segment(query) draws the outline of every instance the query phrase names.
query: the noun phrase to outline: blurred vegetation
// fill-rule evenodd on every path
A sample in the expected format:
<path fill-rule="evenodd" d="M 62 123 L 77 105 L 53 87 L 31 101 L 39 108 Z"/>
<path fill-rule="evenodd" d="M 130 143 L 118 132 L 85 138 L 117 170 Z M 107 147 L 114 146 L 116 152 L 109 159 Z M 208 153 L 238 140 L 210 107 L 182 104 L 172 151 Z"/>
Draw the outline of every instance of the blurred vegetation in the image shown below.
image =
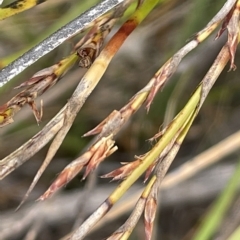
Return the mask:
<path fill-rule="evenodd" d="M 90 140 L 81 136 L 102 121 L 112 110 L 121 108 L 128 100 L 133 95 L 146 84 L 161 65 L 198 31 L 206 25 L 226 1 L 188 0 L 181 1 L 173 0 L 168 0 L 158 6 L 126 41 L 113 61 L 99 84 L 87 101 L 50 166 L 44 174 L 31 197 L 31 201 L 37 198 L 49 185 L 60 171 L 86 147 Z M 224 34 L 219 40 L 214 41 L 215 33 L 185 58 L 172 78 L 162 91 L 156 97 L 148 114 L 143 109 L 138 112 L 118 136 L 116 142 L 119 148 L 117 152 L 101 165 L 98 175 L 106 173 L 116 168 L 118 162 L 124 162 L 147 151 L 151 146 L 146 140 L 153 136 L 162 126 L 167 124 L 186 103 L 190 96 L 209 68 L 226 39 Z M 240 87 L 239 76 L 240 72 L 239 67 L 233 72 L 224 71 L 213 88 L 186 138 L 182 147 L 171 167 L 170 171 L 181 165 L 186 161 L 222 140 L 239 129 L 240 107 Z M 78 15 L 99 1 L 94 0 L 84 1 L 71 0 L 60 0 L 58 1 L 48 1 L 32 9 L 0 22 L 0 67 L 4 66 Z M 30 109 L 26 107 L 16 115 L 14 123 L 0 130 L 0 157 L 2 158 L 13 151 L 41 129 L 61 108 L 69 98 L 81 77 L 86 70 L 80 69 L 76 65 L 50 92 L 43 95 L 44 105 L 44 115 L 40 126 L 37 125 Z M 155 239 L 171 240 L 176 239 L 194 239 L 192 233 L 205 212 L 218 196 L 219 192 L 214 195 L 210 195 L 196 201 L 187 200 L 164 208 L 160 207 Z M 45 146 L 39 153 L 9 176 L 0 182 L 0 214 L 16 208 L 22 198 L 47 152 L 49 146 Z M 7 85 L 0 89 L 0 104 L 4 103 L 17 93 L 13 88 L 30 77 L 36 72 L 43 68 L 47 67 L 67 56 L 80 36 L 76 36 L 63 44 L 23 72 Z M 57 226 L 49 226 L 38 239 L 57 239 L 70 231 L 71 227 L 70 223 Z M 98 239 L 112 232 L 116 226 L 120 226 L 128 214 L 108 226 L 98 235 L 93 235 L 88 239 Z M 240 153 L 234 153 L 216 165 L 227 166 L 236 163 Z M 66 191 L 72 191 L 84 185 L 78 177 L 67 186 Z M 130 239 L 142 239 L 141 222 Z M 217 182 L 221 175 L 217 174 L 213 176 L 207 176 L 209 180 Z M 236 52 L 236 66 L 240 65 L 239 53 Z M 97 179 L 99 186 L 108 181 Z M 202 240 L 215 238 L 195 237 Z M 201 191 L 201 189 L 189 189 L 189 191 Z M 236 237 L 230 239 L 240 239 L 239 233 Z M 12 2 L 5 0 L 4 5 Z M 235 198 L 239 195 L 236 189 Z M 226 181 L 221 187 L 225 187 Z M 24 239 L 22 237 L 13 239 Z"/>

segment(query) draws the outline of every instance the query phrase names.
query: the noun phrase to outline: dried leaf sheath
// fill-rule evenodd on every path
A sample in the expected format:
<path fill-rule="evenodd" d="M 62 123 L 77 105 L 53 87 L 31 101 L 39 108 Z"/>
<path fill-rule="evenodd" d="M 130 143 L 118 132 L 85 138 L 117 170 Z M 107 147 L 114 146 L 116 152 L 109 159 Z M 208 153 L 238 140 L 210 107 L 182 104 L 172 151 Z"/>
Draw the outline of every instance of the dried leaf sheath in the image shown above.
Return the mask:
<path fill-rule="evenodd" d="M 144 214 L 145 233 L 146 237 L 144 238 L 147 240 L 151 240 L 153 228 L 153 226 L 157 210 L 158 191 L 159 187 L 158 185 L 158 181 L 156 180 L 150 191 L 149 195 L 147 197 L 145 205 Z"/>
<path fill-rule="evenodd" d="M 228 43 L 229 50 L 230 52 L 231 60 L 230 71 L 231 69 L 235 70 L 236 68 L 235 64 L 234 64 L 236 49 L 237 49 L 239 34 L 239 25 L 240 7 L 240 1 L 238 1 L 235 8 L 233 13 L 228 24 L 227 23 L 228 37 Z"/>
<path fill-rule="evenodd" d="M 235 6 L 233 5 L 237 2 L 235 1 L 227 1 L 220 11 L 214 16 L 212 20 L 208 23 L 204 29 L 195 34 L 194 38 L 182 48 L 171 58 L 162 66 L 151 80 L 149 84 L 148 88 L 152 87 L 151 88 L 150 92 L 146 101 L 146 107 L 148 112 L 150 108 L 150 106 L 157 92 L 161 89 L 174 73 L 176 70 L 183 57 L 184 57 L 191 51 L 195 48 L 211 34 L 221 22 L 222 21 L 227 17 L 228 17 L 229 12 L 231 15 L 232 11 L 232 10 Z"/>
<path fill-rule="evenodd" d="M 0 107 L 0 128 L 8 124 L 13 122 L 13 116 L 26 104 L 30 105 L 32 109 L 34 115 L 38 123 L 41 121 L 42 111 L 38 111 L 38 110 L 35 104 L 35 99 L 42 94 L 51 87 L 55 85 L 62 76 L 74 65 L 78 58 L 76 54 L 73 54 L 68 57 L 62 60 L 58 63 L 50 67 L 44 69 L 40 71 L 33 75 L 30 79 L 26 81 L 16 88 L 26 87 L 26 89 L 22 91 L 11 99 L 5 104 Z"/>
<path fill-rule="evenodd" d="M 84 166 L 86 166 L 86 170 L 83 179 L 100 164 L 100 162 L 117 150 L 117 149 L 116 145 L 114 148 L 114 141 L 110 138 L 112 138 L 111 134 L 108 138 L 103 137 L 103 138 L 92 146 L 81 156 L 72 162 L 61 172 L 57 178 L 45 193 L 38 199 L 43 200 L 44 200 L 49 197 L 54 193 L 60 188 L 65 185 L 70 181 L 81 171 Z"/>
<path fill-rule="evenodd" d="M 141 159 L 137 159 L 137 160 L 127 163 L 121 163 L 125 165 L 121 167 L 108 173 L 101 176 L 103 178 L 112 178 L 112 181 L 118 180 L 122 180 L 126 178 L 132 171 L 140 165 L 142 160 Z"/>
<path fill-rule="evenodd" d="M 108 35 L 118 18 L 113 18 L 113 14 L 109 13 L 100 18 L 97 22 L 83 38 L 75 45 L 74 49 L 77 53 L 80 59 L 79 64 L 80 67 L 89 68 L 92 64 L 93 62 L 99 54 L 102 49 L 103 44 L 106 37 Z"/>
<path fill-rule="evenodd" d="M 147 203 L 149 206 L 148 199 L 148 198 L 152 190 L 152 189 L 156 182 L 156 178 L 154 175 L 145 188 L 138 201 L 137 202 L 133 212 L 132 213 L 125 223 L 108 238 L 106 239 L 108 240 L 127 239 L 129 237 L 137 223 L 143 212 L 146 205 Z"/>

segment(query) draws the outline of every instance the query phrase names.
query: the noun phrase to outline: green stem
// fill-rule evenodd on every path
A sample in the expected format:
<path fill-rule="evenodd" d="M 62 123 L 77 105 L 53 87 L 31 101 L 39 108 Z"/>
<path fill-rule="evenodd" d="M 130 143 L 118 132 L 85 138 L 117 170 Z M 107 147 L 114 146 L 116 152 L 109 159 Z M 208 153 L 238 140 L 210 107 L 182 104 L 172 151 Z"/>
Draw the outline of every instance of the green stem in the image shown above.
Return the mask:
<path fill-rule="evenodd" d="M 223 218 L 230 206 L 233 200 L 237 193 L 237 190 L 239 186 L 240 176 L 240 161 L 239 161 L 236 167 L 235 171 L 225 189 L 221 194 L 219 198 L 218 198 L 202 221 L 202 223 L 199 228 L 192 240 L 205 240 L 212 239 L 213 234 L 214 234 L 221 222 Z"/>

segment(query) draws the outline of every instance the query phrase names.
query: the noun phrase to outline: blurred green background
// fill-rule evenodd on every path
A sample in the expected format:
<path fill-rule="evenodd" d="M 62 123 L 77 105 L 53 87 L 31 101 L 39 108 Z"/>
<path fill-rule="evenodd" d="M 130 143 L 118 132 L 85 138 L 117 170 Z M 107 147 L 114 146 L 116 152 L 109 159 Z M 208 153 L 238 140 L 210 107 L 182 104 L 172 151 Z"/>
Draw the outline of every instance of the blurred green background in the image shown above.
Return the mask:
<path fill-rule="evenodd" d="M 45 191 L 57 174 L 70 162 L 81 153 L 91 139 L 80 137 L 86 132 L 93 128 L 115 109 L 119 109 L 127 103 L 130 98 L 148 82 L 161 65 L 181 47 L 197 32 L 203 28 L 224 4 L 225 0 L 210 1 L 204 0 L 169 0 L 161 4 L 153 11 L 136 31 L 128 38 L 119 52 L 113 60 L 100 83 L 86 102 L 65 140 L 50 166 L 43 175 L 30 198 L 30 204 Z M 144 108 L 138 111 L 128 124 L 119 134 L 116 141 L 120 150 L 102 164 L 97 174 L 101 175 L 119 166 L 119 162 L 131 161 L 135 155 L 143 154 L 151 148 L 150 144 L 146 141 L 159 131 L 162 125 L 167 124 L 185 104 L 190 97 L 192 92 L 204 76 L 226 40 L 226 33 L 219 39 L 215 41 L 216 32 L 186 57 L 180 65 L 177 71 L 162 91 L 158 93 L 148 114 Z M 204 104 L 171 168 L 171 171 L 199 153 L 212 146 L 239 129 L 240 109 L 240 91 L 239 70 L 228 72 L 228 66 L 218 80 Z M 84 11 L 98 2 L 93 0 L 83 1 L 51 0 L 32 9 L 0 22 L 0 67 L 6 64 Z M 177 239 L 191 239 L 191 231 L 205 212 L 210 203 L 217 197 L 233 170 L 232 166 L 237 162 L 238 153 L 234 153 L 219 164 L 219 171 L 214 169 L 214 176 L 211 171 L 203 173 L 205 177 L 197 176 L 194 181 L 199 181 L 199 189 L 182 184 L 181 187 L 193 194 L 183 200 L 175 201 L 171 204 L 167 204 L 171 198 L 171 190 L 161 206 L 159 217 L 157 222 L 156 239 L 172 240 Z M 0 155 L 1 159 L 19 147 L 36 133 L 57 113 L 70 97 L 74 89 L 86 70 L 76 66 L 66 75 L 62 78 L 58 85 L 48 91 L 41 97 L 44 101 L 44 112 L 42 123 L 38 126 L 31 111 L 27 106 L 14 117 L 15 122 L 7 127 L 0 129 Z M 33 158 L 0 182 L 0 215 L 11 212 L 18 205 L 31 182 L 47 151 L 48 145 Z M 63 44 L 27 69 L 4 87 L 0 89 L 0 105 L 2 105 L 19 91 L 12 89 L 29 78 L 36 72 L 57 62 L 66 56 L 72 51 L 74 44 L 82 36 L 77 36 Z M 57 239 L 70 231 L 74 219 L 67 222 L 54 224 L 43 229 L 44 234 L 36 239 Z M 88 239 L 101 239 L 115 230 L 126 218 L 129 213 L 125 215 L 109 226 L 105 226 L 98 235 L 94 235 Z M 66 187 L 65 191 L 73 191 L 82 187 L 86 183 L 80 182 L 81 174 Z M 211 191 L 202 198 L 194 196 L 194 190 L 201 196 L 201 187 L 211 188 L 213 183 L 218 184 L 217 191 Z M 131 239 L 142 239 L 141 222 Z M 97 187 L 106 184 L 108 180 L 98 179 Z M 236 65 L 239 66 L 239 54 L 237 50 L 236 57 Z M 225 181 L 219 181 L 223 173 Z M 23 239 L 22 235 L 12 239 Z M 115 32 L 121 23 L 112 31 Z M 3 3 L 8 4 L 10 0 Z"/>

